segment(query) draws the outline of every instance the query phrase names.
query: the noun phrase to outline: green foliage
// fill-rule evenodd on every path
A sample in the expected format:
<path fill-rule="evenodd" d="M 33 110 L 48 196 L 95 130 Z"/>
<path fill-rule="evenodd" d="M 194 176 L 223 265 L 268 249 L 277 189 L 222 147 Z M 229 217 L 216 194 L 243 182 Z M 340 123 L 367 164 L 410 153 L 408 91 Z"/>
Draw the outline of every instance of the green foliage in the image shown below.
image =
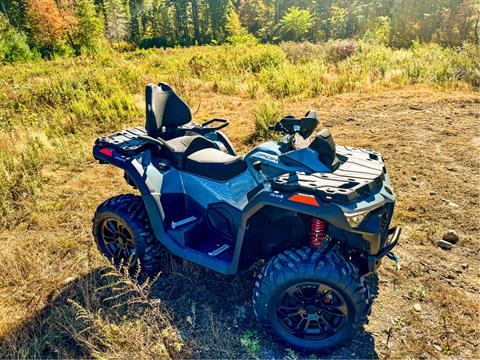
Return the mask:
<path fill-rule="evenodd" d="M 298 7 L 292 6 L 287 11 L 279 23 L 279 30 L 286 40 L 291 36 L 291 40 L 296 41 L 300 41 L 305 40 L 305 37 L 309 31 L 313 28 L 315 20 L 310 10 L 304 9 L 299 9 Z"/>
<path fill-rule="evenodd" d="M 243 335 L 240 341 L 242 345 L 250 356 L 255 356 L 259 355 L 260 349 L 261 349 L 260 340 L 257 334 L 254 332 L 250 330 L 246 330 Z"/>
<path fill-rule="evenodd" d="M 258 40 L 243 27 L 242 27 L 238 13 L 235 11 L 231 11 L 227 17 L 227 21 L 225 26 L 225 30 L 227 35 L 227 42 L 235 45 L 242 44 L 246 44 L 253 45 L 258 43 Z"/>
<path fill-rule="evenodd" d="M 7 62 L 24 61 L 32 59 L 34 55 L 31 51 L 29 46 L 25 35 L 11 27 L 5 17 L 0 13 L 0 62 Z"/>
<path fill-rule="evenodd" d="M 264 68 L 270 67 L 274 68 L 279 66 L 284 63 L 285 59 L 285 55 L 281 50 L 276 47 L 272 46 L 266 47 L 257 47 L 258 50 L 250 53 L 241 58 L 240 61 L 241 67 L 245 69 L 254 73 L 258 73 Z"/>
<path fill-rule="evenodd" d="M 341 39 L 345 38 L 349 35 L 347 31 L 348 27 L 348 10 L 342 7 L 337 6 L 333 5 L 331 8 L 331 15 L 329 19 L 331 36 L 334 39 Z"/>
<path fill-rule="evenodd" d="M 419 0 L 361 0 L 347 2 L 342 0 L 292 2 L 288 1 L 254 0 L 237 1 L 227 0 L 27 0 L 21 1 L 3 0 L 6 15 L 18 35 L 11 35 L 13 44 L 28 43 L 34 53 L 40 52 L 44 57 L 64 56 L 96 53 L 106 45 L 102 41 L 105 37 L 114 47 L 124 51 L 132 51 L 137 48 L 166 47 L 229 43 L 235 45 L 307 40 L 318 43 L 341 39 L 362 39 L 366 42 L 397 47 L 410 47 L 413 41 L 435 42 L 445 46 L 461 47 L 465 43 L 474 43 L 480 46 L 480 14 L 478 0 L 441 0 L 437 1 Z"/>
<path fill-rule="evenodd" d="M 281 119 L 283 111 L 283 107 L 281 103 L 277 101 L 273 101 L 269 99 L 264 99 L 252 110 L 255 126 L 255 131 L 252 135 L 252 140 L 267 140 L 271 138 L 273 134 L 269 127 L 273 126 L 275 123 Z"/>
<path fill-rule="evenodd" d="M 75 36 L 75 41 L 81 53 L 86 53 L 91 55 L 97 53 L 103 44 L 103 23 L 97 14 L 93 0 L 77 0 L 75 10 L 78 23 L 74 36 Z"/>
<path fill-rule="evenodd" d="M 203 94 L 210 92 L 260 99 L 252 111 L 255 129 L 249 140 L 258 141 L 269 139 L 273 134 L 268 128 L 283 116 L 282 99 L 327 96 L 352 91 L 374 91 L 401 85 L 422 83 L 444 88 L 459 86 L 480 87 L 480 51 L 474 44 L 455 49 L 445 48 L 439 45 L 415 43 L 412 48 L 395 50 L 377 43 L 356 43 L 356 50 L 340 60 L 337 56 L 333 62 L 329 49 L 332 44 L 284 43 L 280 46 L 268 45 L 235 45 L 209 46 L 99 54 L 96 59 L 85 57 L 0 65 L 0 75 L 4 90 L 0 94 L 0 219 L 11 219 L 18 211 L 24 199 L 31 199 L 41 184 L 41 168 L 46 156 L 55 157 L 55 163 L 74 167 L 90 151 L 88 143 L 100 133 L 108 133 L 144 121 L 143 96 L 145 81 L 168 81 L 194 109 L 205 100 Z M 34 130 L 42 142 L 24 136 Z"/>

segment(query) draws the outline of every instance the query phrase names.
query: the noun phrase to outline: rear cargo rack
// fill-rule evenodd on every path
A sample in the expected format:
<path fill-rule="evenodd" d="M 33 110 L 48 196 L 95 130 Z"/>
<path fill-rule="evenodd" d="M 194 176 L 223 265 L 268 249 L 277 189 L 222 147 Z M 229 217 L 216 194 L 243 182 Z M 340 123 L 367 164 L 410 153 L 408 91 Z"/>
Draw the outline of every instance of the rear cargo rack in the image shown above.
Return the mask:
<path fill-rule="evenodd" d="M 119 152 L 128 155 L 132 155 L 138 152 L 147 146 L 148 142 L 139 137 L 147 135 L 147 132 L 144 127 L 139 126 L 131 128 L 117 132 L 101 137 L 95 141 L 95 145 L 99 147 L 109 147 L 113 148 Z"/>

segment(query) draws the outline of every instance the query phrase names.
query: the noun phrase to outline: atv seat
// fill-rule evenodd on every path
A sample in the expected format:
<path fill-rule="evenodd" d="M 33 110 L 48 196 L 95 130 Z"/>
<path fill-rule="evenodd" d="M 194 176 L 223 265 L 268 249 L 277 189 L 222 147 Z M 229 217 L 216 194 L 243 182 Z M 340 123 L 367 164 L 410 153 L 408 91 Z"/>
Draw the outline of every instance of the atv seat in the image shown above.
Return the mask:
<path fill-rule="evenodd" d="M 184 162 L 187 157 L 193 153 L 200 150 L 209 148 L 211 149 L 215 149 L 215 144 L 211 141 L 202 136 L 198 135 L 194 135 L 190 136 L 182 136 L 174 138 L 165 142 L 169 147 L 163 147 L 161 151 L 163 156 L 172 162 L 175 167 L 182 169 L 184 166 Z"/>
<path fill-rule="evenodd" d="M 162 146 L 161 155 L 171 161 L 173 166 L 182 170 L 219 181 L 224 181 L 236 176 L 246 170 L 246 164 L 242 158 L 223 153 L 214 142 L 200 135 L 186 135 L 178 136 L 177 128 L 190 122 L 192 118 L 190 108 L 173 90 L 168 84 L 161 82 L 158 86 L 154 84 L 148 84 L 146 88 L 146 128 L 148 135 L 154 138 L 161 138 L 166 146 Z"/>
<path fill-rule="evenodd" d="M 237 176 L 244 172 L 248 168 L 243 158 L 227 154 L 219 150 L 210 148 L 206 148 L 195 152 L 185 158 L 184 167 L 185 171 L 218 181 L 225 181 Z"/>

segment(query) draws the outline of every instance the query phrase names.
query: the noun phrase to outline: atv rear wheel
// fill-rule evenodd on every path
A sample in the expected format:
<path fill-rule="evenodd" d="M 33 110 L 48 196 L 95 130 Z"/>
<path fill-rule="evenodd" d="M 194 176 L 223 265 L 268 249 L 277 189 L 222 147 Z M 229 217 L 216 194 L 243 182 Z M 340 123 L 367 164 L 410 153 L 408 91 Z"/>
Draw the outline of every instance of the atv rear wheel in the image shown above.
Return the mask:
<path fill-rule="evenodd" d="M 101 204 L 97 209 L 93 219 L 93 233 L 97 246 L 102 254 L 114 262 L 117 266 L 122 263 L 130 266 L 133 271 L 139 263 L 142 270 L 149 275 L 155 274 L 159 269 L 161 254 L 163 247 L 158 240 L 154 237 L 144 205 L 141 197 L 130 194 L 110 198 Z"/>
<path fill-rule="evenodd" d="M 324 352 L 331 351 L 340 346 L 358 334 L 366 321 L 370 308 L 367 289 L 354 266 L 346 261 L 336 250 L 324 252 L 305 247 L 301 249 L 288 250 L 272 258 L 259 275 L 256 284 L 253 298 L 255 312 L 261 324 L 269 335 L 288 344 L 301 351 Z"/>

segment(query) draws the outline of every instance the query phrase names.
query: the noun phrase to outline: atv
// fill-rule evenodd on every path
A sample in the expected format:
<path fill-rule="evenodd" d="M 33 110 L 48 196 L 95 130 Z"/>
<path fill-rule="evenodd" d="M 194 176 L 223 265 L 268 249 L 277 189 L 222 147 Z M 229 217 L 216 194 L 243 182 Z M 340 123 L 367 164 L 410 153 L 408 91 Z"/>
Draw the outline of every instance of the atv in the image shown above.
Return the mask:
<path fill-rule="evenodd" d="M 139 266 L 146 273 L 152 275 L 158 272 L 165 247 L 177 256 L 223 274 L 235 274 L 260 261 L 266 262 L 256 281 L 253 297 L 254 310 L 259 321 L 269 335 L 301 351 L 325 352 L 333 350 L 357 335 L 367 320 L 372 303 L 364 277 L 374 272 L 399 241 L 400 228 L 389 228 L 396 200 L 381 154 L 368 150 L 336 145 L 328 129 L 324 129 L 310 140 L 319 122 L 317 112 L 310 110 L 302 119 L 286 115 L 270 130 L 284 134 L 282 140 L 262 143 L 243 156 L 238 156 L 231 143 L 221 130 L 230 124 L 227 120 L 214 118 L 201 124 L 192 123 L 191 110 L 167 83 L 146 85 L 146 126 L 126 129 L 97 139 L 93 151 L 94 158 L 103 164 L 111 164 L 123 170 L 126 182 L 139 191 L 139 195 L 121 195 L 108 199 L 97 208 L 93 221 L 93 234 L 99 250 L 116 264 L 128 262 L 132 267 Z"/>

